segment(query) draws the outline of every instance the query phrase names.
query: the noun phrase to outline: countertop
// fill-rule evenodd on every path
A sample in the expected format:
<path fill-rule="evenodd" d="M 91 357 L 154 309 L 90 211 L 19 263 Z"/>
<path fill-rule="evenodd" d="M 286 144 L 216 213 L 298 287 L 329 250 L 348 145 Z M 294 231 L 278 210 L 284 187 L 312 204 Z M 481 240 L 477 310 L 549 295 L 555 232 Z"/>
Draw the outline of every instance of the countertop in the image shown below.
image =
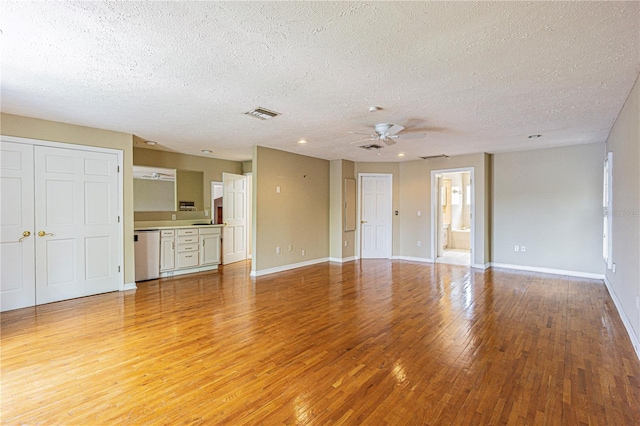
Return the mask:
<path fill-rule="evenodd" d="M 136 226 L 133 231 L 149 231 L 156 230 L 175 229 L 198 228 L 213 228 L 217 227 L 220 228 L 224 226 L 221 224 L 201 224 L 197 225 L 191 224 L 193 225 L 182 225 L 164 226 L 166 225 L 158 226 L 151 226 L 153 225 L 145 226 Z"/>

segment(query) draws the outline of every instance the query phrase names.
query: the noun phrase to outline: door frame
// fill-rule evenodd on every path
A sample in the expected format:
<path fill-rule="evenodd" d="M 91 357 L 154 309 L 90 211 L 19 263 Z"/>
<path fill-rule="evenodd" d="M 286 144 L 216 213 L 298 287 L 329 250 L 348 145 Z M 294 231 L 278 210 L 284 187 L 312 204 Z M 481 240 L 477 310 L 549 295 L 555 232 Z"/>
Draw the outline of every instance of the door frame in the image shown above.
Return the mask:
<path fill-rule="evenodd" d="M 125 284 L 124 279 L 124 219 L 124 181 L 123 177 L 124 173 L 123 160 L 124 154 L 123 150 L 111 148 L 107 148 L 77 144 L 57 142 L 51 141 L 27 138 L 11 136 L 0 135 L 0 140 L 15 143 L 64 149 L 112 154 L 117 156 L 117 165 L 118 169 L 117 178 L 117 200 L 118 204 L 117 208 L 119 221 L 118 226 L 118 254 L 117 265 L 119 269 L 118 274 L 118 286 L 120 291 L 122 291 L 136 288 L 135 283 Z"/>
<path fill-rule="evenodd" d="M 471 166 L 465 167 L 446 169 L 431 170 L 431 222 L 430 226 L 431 240 L 431 254 L 433 263 L 436 263 L 438 256 L 438 247 L 439 235 L 441 235 L 441 229 L 438 229 L 438 215 L 441 213 L 437 210 L 440 205 L 440 196 L 439 198 L 440 189 L 438 185 L 439 175 L 450 173 L 470 172 L 471 201 L 470 211 L 471 215 L 470 226 L 470 262 L 469 266 L 472 267 L 475 263 L 475 225 L 476 213 L 475 209 L 476 205 L 475 200 L 475 186 L 476 182 L 475 177 L 475 167 Z"/>
<path fill-rule="evenodd" d="M 388 255 L 387 259 L 391 259 L 393 255 L 393 174 L 385 173 L 358 173 L 358 185 L 357 189 L 358 193 L 357 200 L 357 215 L 358 221 L 356 229 L 356 251 L 355 255 L 356 259 L 362 259 L 361 254 L 362 234 L 361 230 L 362 226 L 362 182 L 364 177 L 386 177 L 389 181 L 389 189 L 388 200 L 390 209 L 389 210 L 389 228 L 387 232 L 387 237 L 389 244 Z"/>

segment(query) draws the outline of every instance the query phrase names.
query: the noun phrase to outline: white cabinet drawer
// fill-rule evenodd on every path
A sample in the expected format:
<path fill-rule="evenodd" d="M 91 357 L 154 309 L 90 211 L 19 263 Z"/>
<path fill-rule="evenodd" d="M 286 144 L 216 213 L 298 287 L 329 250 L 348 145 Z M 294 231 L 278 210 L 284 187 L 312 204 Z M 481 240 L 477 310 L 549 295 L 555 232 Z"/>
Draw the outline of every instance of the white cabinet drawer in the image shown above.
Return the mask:
<path fill-rule="evenodd" d="M 186 252 L 182 253 L 178 253 L 177 258 L 177 268 L 181 268 L 194 267 L 198 266 L 199 260 L 199 256 L 197 252 Z"/>
<path fill-rule="evenodd" d="M 178 229 L 178 234 L 179 238 L 181 236 L 198 235 L 198 229 L 196 228 L 191 228 L 187 229 Z"/>
<path fill-rule="evenodd" d="M 199 228 L 199 233 L 200 235 L 204 235 L 219 234 L 220 232 L 220 228 L 216 227 L 217 228 Z"/>
<path fill-rule="evenodd" d="M 196 253 L 199 249 L 199 245 L 196 241 L 196 243 L 184 244 L 179 244 L 178 247 L 178 253 L 196 251 Z"/>
<path fill-rule="evenodd" d="M 161 230 L 161 237 L 171 237 L 175 236 L 175 230 L 171 229 L 173 230 Z"/>
<path fill-rule="evenodd" d="M 199 236 L 195 235 L 197 236 L 182 236 L 178 237 L 178 244 L 182 244 L 199 243 Z"/>

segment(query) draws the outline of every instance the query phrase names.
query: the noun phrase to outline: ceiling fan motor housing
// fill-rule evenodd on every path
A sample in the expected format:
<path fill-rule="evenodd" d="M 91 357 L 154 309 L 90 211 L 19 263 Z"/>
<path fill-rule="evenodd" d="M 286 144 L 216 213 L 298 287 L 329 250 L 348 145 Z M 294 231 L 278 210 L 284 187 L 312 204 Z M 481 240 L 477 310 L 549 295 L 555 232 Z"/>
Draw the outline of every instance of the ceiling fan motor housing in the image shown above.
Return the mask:
<path fill-rule="evenodd" d="M 382 135 L 388 132 L 388 130 L 394 125 L 387 123 L 381 123 L 375 125 L 375 130 L 378 134 Z"/>

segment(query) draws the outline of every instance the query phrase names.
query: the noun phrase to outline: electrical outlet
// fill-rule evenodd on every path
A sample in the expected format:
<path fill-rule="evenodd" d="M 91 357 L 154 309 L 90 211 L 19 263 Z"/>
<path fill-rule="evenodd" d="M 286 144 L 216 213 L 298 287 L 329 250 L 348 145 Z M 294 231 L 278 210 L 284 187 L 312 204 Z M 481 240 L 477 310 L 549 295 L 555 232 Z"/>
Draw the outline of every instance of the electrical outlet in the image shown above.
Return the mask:
<path fill-rule="evenodd" d="M 526 247 L 525 246 L 521 246 L 520 250 L 521 252 L 525 252 L 526 251 Z"/>
<path fill-rule="evenodd" d="M 171 220 L 174 221 L 176 220 L 176 214 L 172 214 L 171 216 Z"/>
<path fill-rule="evenodd" d="M 517 252 L 521 251 L 520 250 L 520 247 L 517 245 L 515 245 L 514 251 Z"/>
<path fill-rule="evenodd" d="M 209 215 L 209 210 L 207 209 L 205 209 L 204 214 L 205 212 L 205 217 L 208 217 Z"/>
<path fill-rule="evenodd" d="M 417 241 L 417 246 L 420 247 L 421 247 L 421 241 Z"/>
<path fill-rule="evenodd" d="M 419 209 L 417 212 L 417 216 L 420 217 L 421 216 L 421 212 Z"/>
<path fill-rule="evenodd" d="M 344 247 L 348 247 L 348 242 L 346 239 L 344 242 Z"/>
<path fill-rule="evenodd" d="M 301 252 L 302 256 L 305 256 L 305 250 L 302 250 Z"/>
<path fill-rule="evenodd" d="M 290 251 L 294 250 L 293 249 L 293 245 L 291 244 L 289 244 L 288 249 Z"/>
<path fill-rule="evenodd" d="M 276 254 L 280 254 L 280 247 L 276 247 L 275 252 L 276 250 Z"/>
<path fill-rule="evenodd" d="M 277 186 L 276 189 L 276 193 L 281 193 L 281 189 L 280 186 Z"/>

